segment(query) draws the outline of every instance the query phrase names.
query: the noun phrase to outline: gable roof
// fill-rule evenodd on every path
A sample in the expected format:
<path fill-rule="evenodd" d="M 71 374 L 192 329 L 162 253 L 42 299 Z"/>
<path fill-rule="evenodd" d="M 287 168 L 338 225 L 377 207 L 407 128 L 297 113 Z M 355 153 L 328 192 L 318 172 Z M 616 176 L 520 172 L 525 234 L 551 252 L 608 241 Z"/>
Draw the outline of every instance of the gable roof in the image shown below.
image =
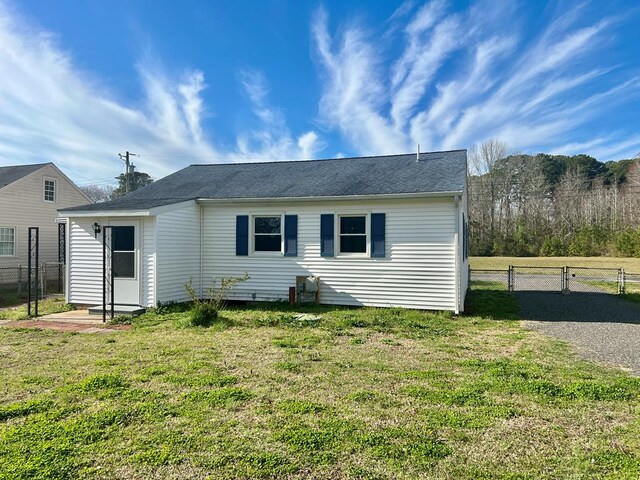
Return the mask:
<path fill-rule="evenodd" d="M 418 162 L 415 153 L 396 155 L 319 160 L 249 163 L 212 164 L 206 165 L 200 164 L 192 165 L 116 200 L 97 204 L 65 209 L 60 211 L 89 211 L 145 209 L 195 199 L 269 199 L 341 197 L 399 194 L 446 193 L 463 192 L 465 184 L 467 171 L 467 160 L 466 149 L 453 151 L 421 153 Z"/>
<path fill-rule="evenodd" d="M 44 163 L 40 164 L 22 165 L 0 167 L 0 189 L 15 182 L 16 181 L 48 165 L 48 163 Z"/>

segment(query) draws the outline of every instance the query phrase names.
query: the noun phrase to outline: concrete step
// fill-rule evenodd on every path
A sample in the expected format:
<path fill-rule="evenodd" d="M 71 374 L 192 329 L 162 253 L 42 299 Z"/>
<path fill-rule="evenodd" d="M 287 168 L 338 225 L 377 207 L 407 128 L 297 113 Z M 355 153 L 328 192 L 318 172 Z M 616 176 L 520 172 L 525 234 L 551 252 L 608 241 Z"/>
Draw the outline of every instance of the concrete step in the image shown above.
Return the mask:
<path fill-rule="evenodd" d="M 114 304 L 114 315 L 120 315 L 137 316 L 143 314 L 146 310 L 145 308 L 140 306 L 126 305 L 122 305 Z M 95 305 L 97 306 L 89 307 L 88 312 L 92 315 L 103 315 L 103 305 Z M 107 312 L 110 312 L 110 305 L 107 305 Z"/>

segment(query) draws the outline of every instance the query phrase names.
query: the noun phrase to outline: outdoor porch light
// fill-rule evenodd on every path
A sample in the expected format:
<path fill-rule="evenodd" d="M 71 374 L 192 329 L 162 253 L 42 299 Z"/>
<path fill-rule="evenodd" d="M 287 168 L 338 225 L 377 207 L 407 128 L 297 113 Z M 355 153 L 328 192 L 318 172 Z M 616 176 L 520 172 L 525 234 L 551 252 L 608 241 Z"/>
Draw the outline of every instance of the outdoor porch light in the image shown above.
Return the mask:
<path fill-rule="evenodd" d="M 95 237 L 96 239 L 97 237 L 97 236 L 101 231 L 101 227 L 96 221 L 93 225 L 93 229 Z"/>

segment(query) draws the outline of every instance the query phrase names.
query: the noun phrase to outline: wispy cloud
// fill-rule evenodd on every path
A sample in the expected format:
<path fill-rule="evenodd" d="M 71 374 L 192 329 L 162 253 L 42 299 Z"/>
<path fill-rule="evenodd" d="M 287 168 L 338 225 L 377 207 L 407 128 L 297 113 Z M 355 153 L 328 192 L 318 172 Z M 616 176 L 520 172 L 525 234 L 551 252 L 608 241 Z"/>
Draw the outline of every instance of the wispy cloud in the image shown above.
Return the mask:
<path fill-rule="evenodd" d="M 268 160 L 285 159 L 312 158 L 323 147 L 323 143 L 314 131 L 308 131 L 295 138 L 288 127 L 284 112 L 268 102 L 269 90 L 266 78 L 261 72 L 253 70 L 244 70 L 240 72 L 239 78 L 250 101 L 254 115 L 259 121 L 259 126 L 239 135 L 236 143 L 237 151 L 229 154 L 231 160 L 242 160 L 247 158 Z"/>
<path fill-rule="evenodd" d="M 292 136 L 281 113 L 268 105 L 266 91 L 260 92 L 260 83 L 247 78 L 244 83 L 258 121 L 257 130 L 238 133 L 237 149 L 228 150 L 220 147 L 203 128 L 203 121 L 209 113 L 203 99 L 203 93 L 207 87 L 203 72 L 196 70 L 189 70 L 172 75 L 163 70 L 161 60 L 147 51 L 136 66 L 145 99 L 137 105 L 127 104 L 97 78 L 79 68 L 50 33 L 36 28 L 0 0 L 0 85 L 0 164 L 52 161 L 68 172 L 80 183 L 96 181 L 111 181 L 121 168 L 115 154 L 125 149 L 144 154 L 135 161 L 141 170 L 152 172 L 155 177 L 163 176 L 199 159 L 221 162 L 258 160 L 268 158 L 310 158 L 323 144 L 316 132 L 302 132 L 299 137 Z"/>
<path fill-rule="evenodd" d="M 609 125 L 599 121 L 616 111 L 640 106 L 640 75 L 626 65 L 607 62 L 606 50 L 616 43 L 615 26 L 631 19 L 606 16 L 589 20 L 584 4 L 566 5 L 537 30 L 525 28 L 518 3 L 478 0 L 465 10 L 456 10 L 448 0 L 405 1 L 379 26 L 351 20 L 336 25 L 322 6 L 315 11 L 310 26 L 321 89 L 317 111 L 307 113 L 318 128 L 292 127 L 286 110 L 273 103 L 268 79 L 261 71 L 248 68 L 237 74 L 250 114 L 243 119 L 241 130 L 228 140 L 205 126 L 209 117 L 222 114 L 206 101 L 209 83 L 202 70 L 165 71 L 161 57 L 148 49 L 134 67 L 143 94 L 140 100 L 129 102 L 96 75 L 81 69 L 53 34 L 33 26 L 0 0 L 0 124 L 0 164 L 53 161 L 81 182 L 112 179 L 119 172 L 116 154 L 124 149 L 144 154 L 136 160 L 140 169 L 161 177 L 193 161 L 228 162 L 271 159 L 315 158 L 326 150 L 362 154 L 383 154 L 414 150 L 416 142 L 426 149 L 464 148 L 488 138 L 500 138 L 519 151 L 586 152 L 605 160 L 630 156 L 640 150 L 636 125 Z M 344 141 L 331 146 L 326 138 L 339 134 Z"/>
<path fill-rule="evenodd" d="M 478 1 L 465 11 L 453 12 L 446 0 L 432 0 L 417 7 L 407 2 L 393 14 L 382 39 L 363 25 L 342 24 L 332 36 L 327 12 L 321 8 L 316 11 L 312 27 L 323 89 L 319 115 L 327 125 L 340 131 L 355 150 L 386 152 L 412 148 L 417 143 L 428 149 L 463 148 L 488 138 L 500 138 L 520 150 L 553 149 L 560 145 L 575 154 L 594 135 L 583 128 L 587 123 L 593 123 L 625 101 L 637 101 L 640 95 L 637 73 L 622 77 L 614 66 L 602 61 L 602 46 L 615 37 L 612 28 L 622 19 L 609 17 L 586 21 L 584 3 L 566 7 L 550 19 L 540 32 L 525 39 L 517 5 L 498 9 L 492 2 Z M 634 131 L 621 129 L 616 143 L 600 145 L 598 152 L 605 156 L 629 154 L 634 145 Z M 401 52 L 385 47 L 381 42 L 401 41 Z"/>
<path fill-rule="evenodd" d="M 324 89 L 319 108 L 321 121 L 330 128 L 338 128 L 344 137 L 362 154 L 390 153 L 405 150 L 406 140 L 396 133 L 390 120 L 381 113 L 385 105 L 386 89 L 382 76 L 382 59 L 377 55 L 374 40 L 363 28 L 356 27 L 348 28 L 338 41 L 334 41 L 328 30 L 328 14 L 321 7 L 316 13 L 312 26 L 312 30 L 316 44 L 318 61 L 322 68 L 321 74 L 324 82 Z"/>

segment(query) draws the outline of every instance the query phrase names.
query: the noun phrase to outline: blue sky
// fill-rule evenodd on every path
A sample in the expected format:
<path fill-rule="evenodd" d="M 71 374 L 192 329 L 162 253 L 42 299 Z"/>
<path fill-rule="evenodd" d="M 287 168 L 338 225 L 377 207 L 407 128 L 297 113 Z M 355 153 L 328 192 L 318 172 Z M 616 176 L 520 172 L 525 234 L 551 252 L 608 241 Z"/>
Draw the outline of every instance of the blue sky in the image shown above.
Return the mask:
<path fill-rule="evenodd" d="M 116 154 L 129 150 L 139 155 L 133 163 L 157 179 L 188 164 L 386 154 L 414 151 L 418 142 L 423 150 L 466 148 L 490 138 L 499 138 L 517 152 L 588 153 L 601 160 L 628 158 L 640 152 L 640 7 L 636 1 L 554 2 L 522 1 L 348 1 L 180 1 L 70 0 L 57 2 L 0 0 L 0 165 L 53 161 L 80 184 L 107 183 L 124 169 Z"/>

